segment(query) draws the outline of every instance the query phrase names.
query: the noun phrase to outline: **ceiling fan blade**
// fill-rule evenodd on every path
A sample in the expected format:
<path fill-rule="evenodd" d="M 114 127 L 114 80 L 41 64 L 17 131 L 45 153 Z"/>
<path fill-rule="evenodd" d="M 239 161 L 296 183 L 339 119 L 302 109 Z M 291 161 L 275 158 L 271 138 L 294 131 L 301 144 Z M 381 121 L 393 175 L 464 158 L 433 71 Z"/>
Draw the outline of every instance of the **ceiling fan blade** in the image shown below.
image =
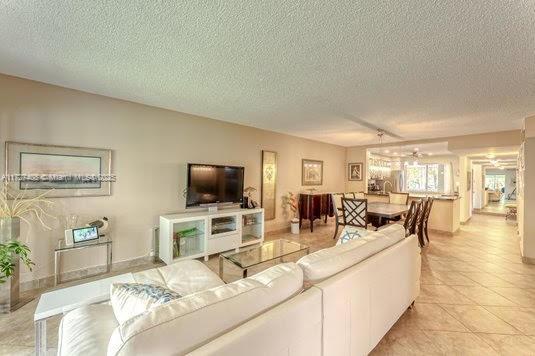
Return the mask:
<path fill-rule="evenodd" d="M 344 114 L 344 117 L 351 121 L 352 121 L 362 126 L 370 129 L 376 131 L 380 131 L 389 136 L 393 138 L 399 139 L 403 140 L 404 138 L 392 132 L 382 128 L 374 125 L 362 119 L 353 116 L 348 114 Z"/>

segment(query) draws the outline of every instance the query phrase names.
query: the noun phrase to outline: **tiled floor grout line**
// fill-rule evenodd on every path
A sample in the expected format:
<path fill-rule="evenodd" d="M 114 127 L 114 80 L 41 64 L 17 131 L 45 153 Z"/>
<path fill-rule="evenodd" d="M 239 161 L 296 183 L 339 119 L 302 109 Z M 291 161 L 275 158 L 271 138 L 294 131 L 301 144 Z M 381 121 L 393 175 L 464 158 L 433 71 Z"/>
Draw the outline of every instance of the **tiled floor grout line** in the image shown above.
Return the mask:
<path fill-rule="evenodd" d="M 485 310 L 493 315 L 505 323 L 509 325 L 515 329 L 515 330 L 519 331 L 520 335 L 527 336 L 531 336 L 526 334 L 525 333 L 517 328 L 513 325 L 508 322 L 498 315 L 497 315 L 487 308 L 486 306 L 482 306 Z"/>

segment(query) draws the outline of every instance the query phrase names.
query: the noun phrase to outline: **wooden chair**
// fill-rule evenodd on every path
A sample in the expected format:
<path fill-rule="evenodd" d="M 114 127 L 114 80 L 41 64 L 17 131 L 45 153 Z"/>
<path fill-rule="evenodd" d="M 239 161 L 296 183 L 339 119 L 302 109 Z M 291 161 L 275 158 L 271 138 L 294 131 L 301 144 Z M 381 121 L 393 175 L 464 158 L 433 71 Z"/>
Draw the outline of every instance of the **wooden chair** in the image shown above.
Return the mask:
<path fill-rule="evenodd" d="M 368 225 L 367 204 L 367 199 L 358 199 L 342 198 L 342 207 L 343 219 L 344 225 L 366 229 Z"/>
<path fill-rule="evenodd" d="M 434 200 L 433 198 L 429 197 L 427 201 L 427 202 L 424 219 L 423 224 L 423 228 L 422 230 L 428 243 L 429 243 L 428 224 L 428 222 L 430 214 Z"/>
<path fill-rule="evenodd" d="M 420 247 L 424 247 L 425 245 L 425 241 L 423 235 L 423 224 L 427 206 L 429 202 L 424 200 L 417 203 L 418 207 L 417 209 L 415 223 L 414 222 L 415 229 L 414 227 L 414 232 L 418 237 Z"/>
<path fill-rule="evenodd" d="M 389 192 L 389 203 L 392 204 L 398 204 L 407 205 L 408 203 L 409 197 L 409 193 L 403 193 L 393 192 Z"/>
<path fill-rule="evenodd" d="M 351 192 L 346 194 L 352 194 L 352 198 L 351 196 L 345 196 L 347 197 L 355 199 L 364 199 L 366 198 L 364 192 Z"/>
<path fill-rule="evenodd" d="M 342 243 L 365 236 L 368 231 L 367 199 L 358 199 L 342 198 L 342 213 L 344 229 L 342 235 L 339 240 L 338 244 Z"/>
<path fill-rule="evenodd" d="M 421 202 L 418 200 L 413 200 L 408 211 L 404 221 L 403 222 L 407 237 L 415 233 L 415 227 L 416 219 Z"/>
<path fill-rule="evenodd" d="M 409 193 L 408 193 L 389 192 L 389 202 L 390 204 L 394 204 L 407 205 L 408 203 L 409 197 Z M 385 219 L 387 220 L 394 221 L 398 221 L 402 218 L 398 217 L 397 218 L 389 219 Z"/>
<path fill-rule="evenodd" d="M 343 219 L 342 208 L 342 200 L 345 196 L 345 194 L 343 193 L 332 193 L 331 196 L 333 207 L 333 209 L 335 213 L 335 225 L 336 223 L 335 232 L 333 238 L 334 239 L 336 239 L 340 225 L 344 225 Z"/>

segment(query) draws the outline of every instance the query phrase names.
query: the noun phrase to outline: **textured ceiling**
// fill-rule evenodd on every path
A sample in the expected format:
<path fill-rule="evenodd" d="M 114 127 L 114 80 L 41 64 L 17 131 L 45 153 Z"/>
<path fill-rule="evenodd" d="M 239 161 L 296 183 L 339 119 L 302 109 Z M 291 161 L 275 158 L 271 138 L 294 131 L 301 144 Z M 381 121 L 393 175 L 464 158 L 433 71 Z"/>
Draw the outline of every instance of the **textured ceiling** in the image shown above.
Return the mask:
<path fill-rule="evenodd" d="M 407 139 L 431 138 L 520 128 L 522 118 L 535 113 L 535 2 L 531 0 L 507 1 L 358 1 L 352 0 L 330 1 L 163 1 L 129 0 L 55 1 L 2 0 L 0 4 L 0 72 L 53 84 L 184 112 L 348 146 L 378 142 L 374 132 L 349 119 L 348 115 L 387 129 Z"/>

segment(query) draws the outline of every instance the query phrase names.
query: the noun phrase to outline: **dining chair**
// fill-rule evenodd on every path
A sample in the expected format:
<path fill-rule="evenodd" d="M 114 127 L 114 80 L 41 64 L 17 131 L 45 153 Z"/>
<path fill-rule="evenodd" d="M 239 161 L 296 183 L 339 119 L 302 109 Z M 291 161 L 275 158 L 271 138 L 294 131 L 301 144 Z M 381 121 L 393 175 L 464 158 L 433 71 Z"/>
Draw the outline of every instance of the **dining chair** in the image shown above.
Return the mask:
<path fill-rule="evenodd" d="M 343 193 L 331 193 L 331 198 L 335 215 L 335 232 L 333 238 L 334 239 L 336 239 L 340 225 L 344 225 L 343 219 L 342 206 L 342 200 L 345 196 L 345 194 Z"/>
<path fill-rule="evenodd" d="M 344 196 L 345 198 L 356 199 L 355 193 L 353 192 L 347 192 L 343 194 L 345 195 Z"/>
<path fill-rule="evenodd" d="M 425 242 L 423 234 L 424 217 L 425 217 L 428 202 L 427 200 L 423 200 L 418 203 L 418 209 L 416 215 L 416 217 L 414 232 L 418 237 L 420 247 L 424 247 L 425 246 Z"/>
<path fill-rule="evenodd" d="M 408 203 L 409 197 L 409 193 L 389 192 L 389 202 L 390 204 L 394 204 L 407 205 Z"/>
<path fill-rule="evenodd" d="M 364 199 L 366 198 L 364 192 L 354 192 L 350 193 L 352 194 L 354 199 Z"/>
<path fill-rule="evenodd" d="M 428 222 L 430 214 L 434 200 L 432 197 L 429 197 L 427 202 L 425 214 L 423 224 L 423 229 L 422 229 L 425 235 L 425 237 L 428 243 L 429 243 L 428 224 Z"/>
<path fill-rule="evenodd" d="M 342 198 L 342 213 L 344 229 L 337 244 L 343 243 L 352 240 L 365 236 L 368 232 L 368 228 L 367 199 L 358 199 Z"/>
<path fill-rule="evenodd" d="M 403 220 L 403 225 L 405 229 L 406 234 L 406 238 L 407 237 L 415 233 L 415 227 L 416 219 L 421 202 L 418 200 L 413 200 L 407 213 L 404 222 Z"/>

